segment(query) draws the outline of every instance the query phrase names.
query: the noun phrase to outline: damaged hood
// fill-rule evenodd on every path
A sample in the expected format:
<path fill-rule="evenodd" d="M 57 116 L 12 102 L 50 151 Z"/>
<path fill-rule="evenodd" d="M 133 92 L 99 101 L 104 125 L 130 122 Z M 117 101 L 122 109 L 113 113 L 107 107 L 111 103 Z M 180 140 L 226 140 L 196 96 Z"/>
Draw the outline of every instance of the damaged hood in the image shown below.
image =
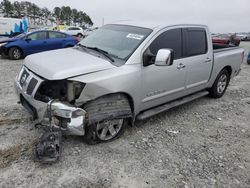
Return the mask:
<path fill-rule="evenodd" d="M 26 57 L 24 65 L 33 72 L 38 75 L 49 80 L 59 80 L 77 76 L 94 72 L 96 72 L 108 69 L 115 68 L 115 66 L 111 64 L 108 60 L 103 59 L 79 50 L 72 48 L 67 48 L 65 49 L 55 50 L 36 54 L 32 55 Z"/>

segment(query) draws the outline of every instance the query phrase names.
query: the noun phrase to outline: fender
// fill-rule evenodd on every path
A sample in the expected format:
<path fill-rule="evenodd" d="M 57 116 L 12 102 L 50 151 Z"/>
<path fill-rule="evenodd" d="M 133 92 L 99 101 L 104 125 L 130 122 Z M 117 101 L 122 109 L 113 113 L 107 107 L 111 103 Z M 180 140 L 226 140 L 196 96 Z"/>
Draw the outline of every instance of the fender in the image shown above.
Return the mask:
<path fill-rule="evenodd" d="M 132 117 L 132 113 L 130 105 L 128 100 L 126 96 L 122 94 L 118 93 L 119 94 L 112 94 L 100 97 L 85 104 L 84 103 L 83 109 L 87 111 L 88 115 L 88 125 L 91 125 L 98 122 L 109 119 L 124 118 L 130 118 Z"/>

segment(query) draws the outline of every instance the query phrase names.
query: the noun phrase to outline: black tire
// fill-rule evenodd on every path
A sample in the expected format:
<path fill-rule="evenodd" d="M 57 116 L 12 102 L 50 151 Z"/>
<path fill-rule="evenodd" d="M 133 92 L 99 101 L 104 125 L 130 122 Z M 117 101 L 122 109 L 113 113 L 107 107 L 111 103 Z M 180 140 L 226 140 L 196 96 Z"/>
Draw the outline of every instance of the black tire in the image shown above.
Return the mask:
<path fill-rule="evenodd" d="M 250 57 L 247 61 L 247 62 L 250 66 Z"/>
<path fill-rule="evenodd" d="M 10 59 L 14 60 L 18 60 L 22 58 L 22 51 L 20 49 L 16 47 L 12 47 L 12 49 L 11 47 L 8 53 Z"/>
<path fill-rule="evenodd" d="M 229 72 L 225 69 L 223 69 L 219 74 L 216 79 L 212 87 L 212 88 L 209 89 L 210 95 L 211 97 L 215 98 L 219 98 L 223 96 L 227 88 L 230 81 L 230 77 Z"/>
<path fill-rule="evenodd" d="M 85 133 L 84 140 L 87 144 L 91 145 L 95 145 L 100 143 L 104 143 L 112 141 L 118 138 L 124 133 L 125 129 L 128 124 L 129 120 L 127 119 L 122 119 L 123 122 L 121 127 L 115 136 L 109 139 L 105 140 L 100 138 L 99 134 L 97 127 L 98 127 L 98 123 L 95 123 L 91 125 L 88 125 L 85 130 L 86 131 Z M 101 121 L 103 122 L 99 122 L 99 123 L 103 123 L 106 121 Z"/>
<path fill-rule="evenodd" d="M 84 36 L 80 33 L 79 32 L 76 36 L 80 38 L 82 38 Z"/>
<path fill-rule="evenodd" d="M 104 96 L 92 101 L 84 105 L 83 107 L 88 113 L 88 124 L 85 128 L 85 134 L 84 139 L 87 143 L 92 145 L 97 144 L 103 142 L 108 142 L 118 138 L 122 135 L 129 121 L 132 116 L 131 108 L 128 100 L 126 96 L 122 94 L 112 94 L 110 95 Z"/>

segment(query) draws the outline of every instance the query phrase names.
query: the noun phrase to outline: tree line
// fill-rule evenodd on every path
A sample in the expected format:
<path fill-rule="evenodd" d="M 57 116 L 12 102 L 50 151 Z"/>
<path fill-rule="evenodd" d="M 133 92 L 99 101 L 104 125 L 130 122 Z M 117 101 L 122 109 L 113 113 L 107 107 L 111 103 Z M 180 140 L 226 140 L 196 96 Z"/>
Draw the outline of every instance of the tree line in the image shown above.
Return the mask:
<path fill-rule="evenodd" d="M 52 11 L 45 7 L 42 8 L 33 3 L 26 1 L 22 1 L 20 2 L 16 1 L 12 3 L 8 0 L 0 0 L 0 11 L 5 16 L 3 17 L 17 18 L 21 18 L 25 15 L 30 19 L 28 20 L 34 23 L 32 24 L 43 25 L 48 25 L 48 22 L 55 23 L 56 23 L 58 19 L 60 23 L 69 25 L 73 24 L 74 25 L 78 25 L 82 26 L 84 25 L 88 25 L 92 26 L 94 24 L 93 23 L 90 17 L 85 13 L 76 9 L 72 9 L 69 6 L 55 7 Z"/>

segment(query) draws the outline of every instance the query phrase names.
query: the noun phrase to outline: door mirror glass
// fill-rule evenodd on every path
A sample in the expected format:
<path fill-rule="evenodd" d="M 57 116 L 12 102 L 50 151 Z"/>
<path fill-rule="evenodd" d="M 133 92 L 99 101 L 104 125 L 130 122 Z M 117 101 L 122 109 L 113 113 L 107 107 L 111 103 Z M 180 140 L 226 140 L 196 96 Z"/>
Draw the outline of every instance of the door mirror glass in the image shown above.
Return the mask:
<path fill-rule="evenodd" d="M 173 63 L 174 56 L 173 51 L 174 50 L 168 49 L 160 49 L 157 54 L 156 56 L 155 63 L 156 66 L 171 66 Z"/>

